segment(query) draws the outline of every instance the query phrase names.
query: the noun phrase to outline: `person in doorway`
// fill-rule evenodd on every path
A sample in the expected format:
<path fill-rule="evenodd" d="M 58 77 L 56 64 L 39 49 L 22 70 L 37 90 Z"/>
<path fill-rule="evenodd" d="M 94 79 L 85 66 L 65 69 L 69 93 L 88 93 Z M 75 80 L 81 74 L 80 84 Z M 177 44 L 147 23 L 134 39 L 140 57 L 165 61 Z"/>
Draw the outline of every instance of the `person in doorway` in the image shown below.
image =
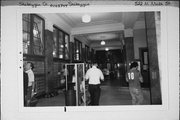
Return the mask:
<path fill-rule="evenodd" d="M 132 62 L 130 66 L 130 70 L 128 72 L 127 70 L 126 76 L 126 80 L 129 84 L 129 89 L 132 99 L 132 104 L 135 105 L 139 105 L 143 103 L 143 95 L 140 83 L 144 82 L 143 81 L 142 75 L 141 74 L 139 70 L 138 69 L 138 63 L 136 62 Z"/>
<path fill-rule="evenodd" d="M 104 81 L 104 77 L 102 72 L 101 70 L 97 68 L 97 63 L 93 63 L 92 68 L 88 69 L 85 76 L 86 80 L 89 80 L 88 84 L 89 84 L 88 90 L 89 90 L 91 102 L 90 105 L 99 105 L 100 93 L 101 92 L 100 85 L 101 81 L 100 80 Z"/>
<path fill-rule="evenodd" d="M 27 102 L 27 106 L 30 106 L 30 101 L 34 93 L 34 86 L 35 88 L 34 81 L 34 76 L 33 69 L 34 67 L 33 63 L 29 62 L 27 62 L 24 69 L 25 69 L 25 72 L 28 76 L 28 83 L 27 94 L 26 98 Z"/>

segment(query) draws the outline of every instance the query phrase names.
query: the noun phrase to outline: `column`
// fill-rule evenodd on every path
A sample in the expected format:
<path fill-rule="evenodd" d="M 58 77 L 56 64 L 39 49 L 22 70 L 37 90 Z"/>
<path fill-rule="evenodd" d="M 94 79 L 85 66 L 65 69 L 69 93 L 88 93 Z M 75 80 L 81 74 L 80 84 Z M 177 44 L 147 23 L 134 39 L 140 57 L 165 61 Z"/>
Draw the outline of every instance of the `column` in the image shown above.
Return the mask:
<path fill-rule="evenodd" d="M 158 51 L 157 36 L 156 30 L 157 30 L 155 22 L 155 12 L 147 12 L 146 14 L 145 12 L 146 26 L 146 30 L 147 38 L 149 54 L 149 64 L 150 78 L 150 82 L 151 86 L 150 84 L 151 100 L 152 104 L 160 104 L 162 103 L 161 96 L 160 80 L 159 69 Z"/>
<path fill-rule="evenodd" d="M 53 53 L 52 55 L 53 51 L 53 24 L 49 21 L 45 20 L 45 68 L 46 78 L 45 76 L 46 80 L 46 93 L 49 93 L 53 91 L 56 86 L 56 82 L 53 76 Z"/>

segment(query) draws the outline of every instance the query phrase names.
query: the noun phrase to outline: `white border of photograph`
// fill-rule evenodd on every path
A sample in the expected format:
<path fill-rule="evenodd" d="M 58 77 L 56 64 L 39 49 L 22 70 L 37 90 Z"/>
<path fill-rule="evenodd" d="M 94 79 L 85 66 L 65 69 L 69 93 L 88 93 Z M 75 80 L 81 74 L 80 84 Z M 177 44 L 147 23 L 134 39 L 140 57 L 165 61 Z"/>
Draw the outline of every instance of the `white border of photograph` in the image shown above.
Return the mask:
<path fill-rule="evenodd" d="M 36 120 L 43 119 L 47 120 L 52 119 L 54 120 L 59 119 L 84 119 L 104 119 L 102 120 L 117 119 L 140 120 L 144 118 L 151 120 L 177 120 L 179 104 L 178 98 L 179 88 L 179 57 L 178 59 L 179 51 L 179 36 L 178 30 L 179 23 L 178 18 L 178 9 L 173 7 L 137 7 L 117 5 L 95 6 L 96 5 L 83 8 L 76 7 L 64 8 L 52 8 L 40 7 L 36 8 L 15 6 L 4 6 L 1 8 L 2 12 L 1 16 L 2 38 L 2 93 L 2 120 L 6 119 L 11 120 L 28 120 Z M 22 67 L 23 69 L 22 40 L 22 13 L 46 13 L 83 12 L 137 12 L 160 11 L 161 19 L 161 61 L 160 65 L 161 75 L 162 105 L 142 105 L 136 106 L 130 105 L 108 106 L 86 106 L 66 107 L 67 112 L 64 112 L 64 106 L 48 107 L 23 107 L 23 74 Z"/>

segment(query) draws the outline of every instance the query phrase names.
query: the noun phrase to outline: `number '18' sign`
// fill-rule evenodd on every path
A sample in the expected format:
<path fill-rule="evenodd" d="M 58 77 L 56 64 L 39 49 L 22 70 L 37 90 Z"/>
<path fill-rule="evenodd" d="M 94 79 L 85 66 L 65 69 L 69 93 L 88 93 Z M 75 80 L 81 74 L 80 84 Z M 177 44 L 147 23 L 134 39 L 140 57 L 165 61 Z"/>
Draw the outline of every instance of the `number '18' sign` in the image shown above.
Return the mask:
<path fill-rule="evenodd" d="M 135 73 L 131 72 L 129 74 L 128 72 L 128 77 L 130 80 L 134 80 L 134 74 Z"/>

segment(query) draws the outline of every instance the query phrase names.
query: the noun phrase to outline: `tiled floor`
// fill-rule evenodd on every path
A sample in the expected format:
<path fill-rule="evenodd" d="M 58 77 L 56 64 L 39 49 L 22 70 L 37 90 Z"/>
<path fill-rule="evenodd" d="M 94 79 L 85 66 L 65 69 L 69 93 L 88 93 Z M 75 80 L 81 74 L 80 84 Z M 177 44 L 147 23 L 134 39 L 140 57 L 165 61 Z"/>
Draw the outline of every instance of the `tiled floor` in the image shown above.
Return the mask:
<path fill-rule="evenodd" d="M 129 91 L 127 87 L 123 88 L 118 85 L 118 81 L 110 82 L 112 81 L 107 81 L 103 83 L 101 87 L 101 93 L 100 102 L 100 106 L 115 105 L 131 105 L 131 97 Z M 49 98 L 44 98 L 40 99 L 37 105 L 38 106 L 65 106 L 65 97 L 63 92 L 61 90 L 58 96 L 53 97 Z M 144 104 L 150 104 L 150 99 L 149 90 L 147 89 L 143 89 L 144 99 Z"/>
<path fill-rule="evenodd" d="M 43 98 L 38 101 L 37 106 L 65 106 L 65 97 L 63 92 L 61 91 L 59 94 L 59 95 L 49 98 Z"/>
<path fill-rule="evenodd" d="M 115 86 L 101 86 L 101 91 L 102 89 L 101 94 L 100 101 L 100 105 L 130 105 L 131 103 L 131 97 L 127 88 L 122 88 Z"/>

